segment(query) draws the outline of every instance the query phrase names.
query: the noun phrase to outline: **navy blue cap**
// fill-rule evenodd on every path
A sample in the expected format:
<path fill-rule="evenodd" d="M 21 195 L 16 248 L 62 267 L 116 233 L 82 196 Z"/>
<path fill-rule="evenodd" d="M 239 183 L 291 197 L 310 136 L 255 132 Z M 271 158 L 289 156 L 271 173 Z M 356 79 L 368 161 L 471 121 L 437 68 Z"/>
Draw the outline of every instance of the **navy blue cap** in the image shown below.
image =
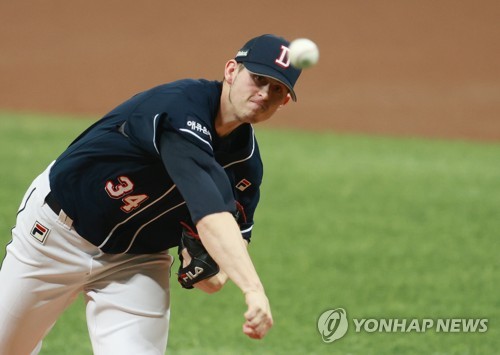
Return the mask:
<path fill-rule="evenodd" d="M 289 52 L 289 42 L 283 38 L 270 34 L 266 34 L 254 38 L 247 42 L 238 52 L 235 58 L 238 63 L 243 63 L 246 69 L 253 73 L 275 79 L 285 85 L 289 90 L 293 100 L 297 102 L 297 98 L 293 88 L 297 80 L 301 73 L 301 70 L 296 68 L 291 65 L 288 54 Z"/>

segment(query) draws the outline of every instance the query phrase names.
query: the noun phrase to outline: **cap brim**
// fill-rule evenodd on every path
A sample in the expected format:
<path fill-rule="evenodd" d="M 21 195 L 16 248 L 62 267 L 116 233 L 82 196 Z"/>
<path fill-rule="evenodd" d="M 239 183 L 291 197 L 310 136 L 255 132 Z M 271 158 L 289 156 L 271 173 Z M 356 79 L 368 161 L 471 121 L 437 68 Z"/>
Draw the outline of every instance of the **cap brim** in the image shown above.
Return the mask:
<path fill-rule="evenodd" d="M 261 64 L 249 62 L 244 62 L 243 64 L 248 71 L 254 74 L 260 75 L 274 79 L 281 83 L 287 87 L 289 91 L 293 101 L 296 102 L 297 98 L 292 86 L 285 76 L 280 72 L 273 69 L 268 66 Z"/>

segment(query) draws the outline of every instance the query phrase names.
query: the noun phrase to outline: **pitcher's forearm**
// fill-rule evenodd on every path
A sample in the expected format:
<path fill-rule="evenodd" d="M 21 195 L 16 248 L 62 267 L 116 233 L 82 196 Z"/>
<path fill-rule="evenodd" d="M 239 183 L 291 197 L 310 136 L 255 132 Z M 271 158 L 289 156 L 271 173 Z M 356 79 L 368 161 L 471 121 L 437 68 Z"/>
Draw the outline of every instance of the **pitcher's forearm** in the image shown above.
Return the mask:
<path fill-rule="evenodd" d="M 239 228 L 232 215 L 227 212 L 222 212 L 206 216 L 199 221 L 197 225 L 197 229 L 201 240 L 208 252 L 230 279 L 245 293 L 252 291 L 263 291 L 263 287 L 246 248 L 246 244 L 242 237 Z"/>

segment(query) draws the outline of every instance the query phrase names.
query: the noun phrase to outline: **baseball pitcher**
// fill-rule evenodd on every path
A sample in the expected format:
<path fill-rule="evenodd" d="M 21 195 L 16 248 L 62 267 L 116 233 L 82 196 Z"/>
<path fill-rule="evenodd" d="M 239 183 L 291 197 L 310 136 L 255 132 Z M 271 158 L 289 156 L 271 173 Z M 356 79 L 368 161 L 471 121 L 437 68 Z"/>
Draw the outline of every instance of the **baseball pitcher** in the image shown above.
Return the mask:
<path fill-rule="evenodd" d="M 291 99 L 296 100 L 294 87 L 301 71 L 289 65 L 287 40 L 273 35 L 263 35 L 249 40 L 225 66 L 223 82 L 186 79 L 158 86 L 138 94 L 118 106 L 86 130 L 34 180 L 21 201 L 12 235 L 0 272 L 0 355 L 37 354 L 43 339 L 61 314 L 81 292 L 85 297 L 88 329 L 95 354 L 163 354 L 166 348 L 169 323 L 169 274 L 173 259 L 168 250 L 178 250 L 180 261 L 177 279 L 185 289 L 198 288 L 206 292 L 216 292 L 229 278 L 242 290 L 247 306 L 243 331 L 249 338 L 263 338 L 274 323 L 269 302 L 247 250 L 251 237 L 263 169 L 253 125 L 268 119 Z"/>

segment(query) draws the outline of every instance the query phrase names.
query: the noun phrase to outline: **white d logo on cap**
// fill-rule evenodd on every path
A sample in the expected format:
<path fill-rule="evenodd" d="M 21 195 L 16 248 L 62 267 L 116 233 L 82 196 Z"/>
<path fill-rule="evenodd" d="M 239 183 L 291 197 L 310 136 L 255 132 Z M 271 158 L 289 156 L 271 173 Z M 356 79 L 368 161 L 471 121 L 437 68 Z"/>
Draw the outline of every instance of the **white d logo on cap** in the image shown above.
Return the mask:
<path fill-rule="evenodd" d="M 289 48 L 283 45 L 281 45 L 281 51 L 280 56 L 274 62 L 284 68 L 288 68 L 290 65 L 290 60 L 288 55 L 289 51 Z"/>

